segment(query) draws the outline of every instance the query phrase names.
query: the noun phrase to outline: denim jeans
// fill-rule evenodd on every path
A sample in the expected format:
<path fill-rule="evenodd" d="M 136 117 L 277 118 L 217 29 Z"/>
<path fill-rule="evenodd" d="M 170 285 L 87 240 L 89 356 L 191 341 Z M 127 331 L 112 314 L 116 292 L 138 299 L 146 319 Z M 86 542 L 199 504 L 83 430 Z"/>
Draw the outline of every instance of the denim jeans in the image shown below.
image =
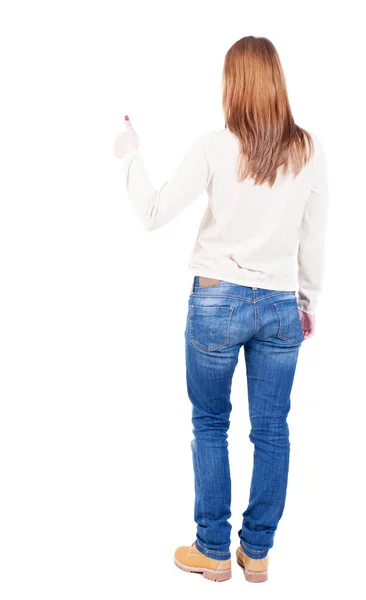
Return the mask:
<path fill-rule="evenodd" d="M 300 345 L 304 340 L 295 291 L 281 291 L 240 285 L 220 280 L 218 285 L 199 287 L 199 276 L 194 276 L 191 292 L 189 296 L 185 335 L 187 392 L 192 405 L 193 438 L 191 444 L 193 461 L 195 493 L 194 517 L 197 527 L 195 545 L 205 556 L 224 560 L 230 558 L 231 510 L 231 482 L 227 439 L 230 419 L 232 379 L 242 345 L 246 364 L 249 411 L 251 427 L 249 438 L 254 445 L 253 464 L 249 503 L 243 514 L 242 526 L 238 533 L 240 545 L 245 553 L 252 558 L 264 558 L 273 544 L 275 532 L 284 509 L 288 476 L 290 443 L 287 419 L 290 408 L 290 398 Z"/>

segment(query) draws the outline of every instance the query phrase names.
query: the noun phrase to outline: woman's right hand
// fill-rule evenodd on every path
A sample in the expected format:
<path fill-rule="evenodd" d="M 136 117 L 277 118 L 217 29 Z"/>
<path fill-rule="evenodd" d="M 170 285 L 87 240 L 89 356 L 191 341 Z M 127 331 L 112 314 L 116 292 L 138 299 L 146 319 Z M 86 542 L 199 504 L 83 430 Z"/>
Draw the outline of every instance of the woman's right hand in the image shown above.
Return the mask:
<path fill-rule="evenodd" d="M 299 314 L 303 332 L 304 334 L 304 340 L 308 339 L 314 335 L 315 325 L 316 320 L 315 315 L 316 314 L 310 314 L 303 311 L 299 310 Z"/>

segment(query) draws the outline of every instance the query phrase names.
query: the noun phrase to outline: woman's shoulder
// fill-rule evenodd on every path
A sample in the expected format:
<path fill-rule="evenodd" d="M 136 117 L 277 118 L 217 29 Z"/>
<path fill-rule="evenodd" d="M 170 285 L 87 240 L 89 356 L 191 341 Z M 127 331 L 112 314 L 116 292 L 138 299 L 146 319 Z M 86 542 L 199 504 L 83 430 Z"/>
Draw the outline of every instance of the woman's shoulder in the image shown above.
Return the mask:
<path fill-rule="evenodd" d="M 210 152 L 214 151 L 222 147 L 223 138 L 228 135 L 227 130 L 223 128 L 224 129 L 208 129 L 204 130 L 199 134 L 196 137 L 193 145 L 204 149 L 205 151 Z"/>
<path fill-rule="evenodd" d="M 319 152 L 323 150 L 324 148 L 322 137 L 313 131 L 311 131 L 309 130 L 308 132 L 310 135 L 312 139 L 314 146 L 314 150 Z"/>
<path fill-rule="evenodd" d="M 312 131 L 308 131 L 311 137 L 313 142 L 314 150 L 312 158 L 312 163 L 323 163 L 326 159 L 326 154 L 325 147 L 323 142 L 322 137 Z"/>
<path fill-rule="evenodd" d="M 209 148 L 214 151 L 218 151 L 227 150 L 229 146 L 238 144 L 238 139 L 236 135 L 226 127 L 221 127 L 223 128 L 218 128 L 206 130 L 199 136 L 202 142 Z"/>
<path fill-rule="evenodd" d="M 234 135 L 232 131 L 225 127 L 221 128 L 217 128 L 207 129 L 203 131 L 201 135 L 205 137 L 213 139 L 228 138 L 236 138 L 235 133 Z"/>

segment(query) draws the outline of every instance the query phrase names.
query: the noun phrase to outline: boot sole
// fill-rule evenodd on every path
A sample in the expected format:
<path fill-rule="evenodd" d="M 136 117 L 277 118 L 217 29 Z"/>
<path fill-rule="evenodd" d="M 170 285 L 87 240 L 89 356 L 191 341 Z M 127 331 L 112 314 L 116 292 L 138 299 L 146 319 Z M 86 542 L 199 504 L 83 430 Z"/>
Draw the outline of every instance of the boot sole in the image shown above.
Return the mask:
<path fill-rule="evenodd" d="M 246 569 L 244 564 L 238 556 L 237 557 L 237 562 L 239 566 L 243 569 L 245 578 L 248 582 L 258 583 L 259 582 L 264 582 L 268 580 L 268 571 L 257 572 L 248 570 Z"/>
<path fill-rule="evenodd" d="M 174 562 L 177 567 L 186 572 L 189 572 L 202 574 L 204 578 L 214 581 L 218 582 L 227 580 L 232 577 L 232 570 L 230 569 L 220 571 L 202 568 L 194 567 L 189 567 L 185 565 L 174 559 Z"/>

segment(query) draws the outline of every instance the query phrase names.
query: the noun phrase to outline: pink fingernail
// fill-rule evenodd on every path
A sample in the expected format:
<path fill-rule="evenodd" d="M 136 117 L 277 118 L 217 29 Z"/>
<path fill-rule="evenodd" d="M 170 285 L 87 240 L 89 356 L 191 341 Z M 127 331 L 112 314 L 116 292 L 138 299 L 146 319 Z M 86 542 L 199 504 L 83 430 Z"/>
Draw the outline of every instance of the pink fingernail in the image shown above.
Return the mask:
<path fill-rule="evenodd" d="M 125 121 L 126 119 L 128 122 L 129 118 L 127 114 L 125 117 Z"/>

